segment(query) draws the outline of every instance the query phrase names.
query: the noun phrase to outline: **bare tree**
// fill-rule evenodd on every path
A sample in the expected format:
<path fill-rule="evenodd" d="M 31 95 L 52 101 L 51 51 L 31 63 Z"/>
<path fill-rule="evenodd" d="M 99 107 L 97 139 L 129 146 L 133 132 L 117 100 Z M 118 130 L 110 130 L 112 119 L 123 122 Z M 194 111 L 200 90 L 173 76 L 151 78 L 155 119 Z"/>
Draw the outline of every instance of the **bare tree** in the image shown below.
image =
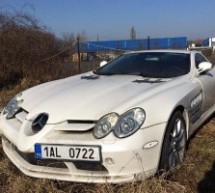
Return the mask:
<path fill-rule="evenodd" d="M 75 50 L 75 45 L 76 39 L 74 33 L 64 33 L 62 38 L 60 39 L 58 39 L 58 45 L 59 45 L 61 50 L 66 50 L 60 55 L 63 57 L 70 56 L 75 52 L 74 48 Z"/>
<path fill-rule="evenodd" d="M 59 52 L 59 46 L 57 43 L 55 35 L 49 32 L 45 27 L 40 25 L 38 21 L 35 18 L 28 14 L 20 12 L 16 12 L 11 14 L 0 11 L 0 86 L 5 82 L 16 80 L 16 81 L 24 77 L 36 77 L 43 72 L 49 72 L 51 67 L 49 67 L 50 61 L 43 60 L 52 56 Z"/>

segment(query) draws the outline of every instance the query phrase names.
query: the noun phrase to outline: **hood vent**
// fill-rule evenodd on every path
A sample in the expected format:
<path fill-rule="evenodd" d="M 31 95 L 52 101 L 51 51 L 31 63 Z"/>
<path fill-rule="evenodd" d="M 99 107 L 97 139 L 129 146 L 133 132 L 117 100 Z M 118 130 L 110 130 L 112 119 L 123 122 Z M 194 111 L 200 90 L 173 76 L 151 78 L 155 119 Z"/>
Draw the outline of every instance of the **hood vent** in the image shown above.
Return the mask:
<path fill-rule="evenodd" d="M 93 75 L 88 75 L 84 76 L 81 76 L 81 79 L 91 80 L 95 80 L 99 78 L 99 76 Z"/>
<path fill-rule="evenodd" d="M 146 78 L 148 79 L 139 80 L 135 80 L 131 82 L 138 83 L 148 83 L 153 84 L 154 83 L 158 83 L 167 82 L 161 79 L 154 79 Z"/>

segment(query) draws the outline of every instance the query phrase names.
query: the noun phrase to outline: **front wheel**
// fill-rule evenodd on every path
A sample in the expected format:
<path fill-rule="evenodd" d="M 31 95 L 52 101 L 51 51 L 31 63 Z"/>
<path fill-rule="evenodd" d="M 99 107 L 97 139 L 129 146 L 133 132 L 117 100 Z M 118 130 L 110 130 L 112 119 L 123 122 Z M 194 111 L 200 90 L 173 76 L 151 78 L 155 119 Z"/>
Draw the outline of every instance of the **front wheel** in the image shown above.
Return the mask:
<path fill-rule="evenodd" d="M 183 162 L 185 156 L 186 150 L 186 139 L 187 141 L 186 132 L 186 124 L 182 114 L 180 111 L 176 111 L 172 116 L 168 124 L 166 132 L 164 138 L 163 144 L 160 161 L 159 170 L 172 171 L 175 167 Z"/>

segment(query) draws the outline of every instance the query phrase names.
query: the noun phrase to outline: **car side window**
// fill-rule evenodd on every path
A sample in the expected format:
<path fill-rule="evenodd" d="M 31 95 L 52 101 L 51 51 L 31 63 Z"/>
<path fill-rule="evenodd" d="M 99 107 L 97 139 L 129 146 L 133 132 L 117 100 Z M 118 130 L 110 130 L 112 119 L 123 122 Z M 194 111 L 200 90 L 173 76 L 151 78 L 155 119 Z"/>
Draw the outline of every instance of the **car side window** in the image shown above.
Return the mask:
<path fill-rule="evenodd" d="M 195 63 L 197 70 L 199 68 L 199 64 L 202 62 L 207 62 L 207 61 L 202 55 L 197 53 L 195 56 Z"/>

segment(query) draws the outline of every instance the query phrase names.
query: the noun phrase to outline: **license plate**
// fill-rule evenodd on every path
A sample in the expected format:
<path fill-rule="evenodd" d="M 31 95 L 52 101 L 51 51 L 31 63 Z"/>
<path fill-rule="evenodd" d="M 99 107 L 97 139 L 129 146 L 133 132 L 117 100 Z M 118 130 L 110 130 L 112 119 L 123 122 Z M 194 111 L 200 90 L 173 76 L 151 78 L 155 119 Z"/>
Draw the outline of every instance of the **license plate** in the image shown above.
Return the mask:
<path fill-rule="evenodd" d="M 60 145 L 40 144 L 35 144 L 35 158 L 42 159 L 49 159 L 75 161 L 91 161 L 100 162 L 101 160 L 101 147 L 99 146 L 92 146 L 72 145 Z"/>

